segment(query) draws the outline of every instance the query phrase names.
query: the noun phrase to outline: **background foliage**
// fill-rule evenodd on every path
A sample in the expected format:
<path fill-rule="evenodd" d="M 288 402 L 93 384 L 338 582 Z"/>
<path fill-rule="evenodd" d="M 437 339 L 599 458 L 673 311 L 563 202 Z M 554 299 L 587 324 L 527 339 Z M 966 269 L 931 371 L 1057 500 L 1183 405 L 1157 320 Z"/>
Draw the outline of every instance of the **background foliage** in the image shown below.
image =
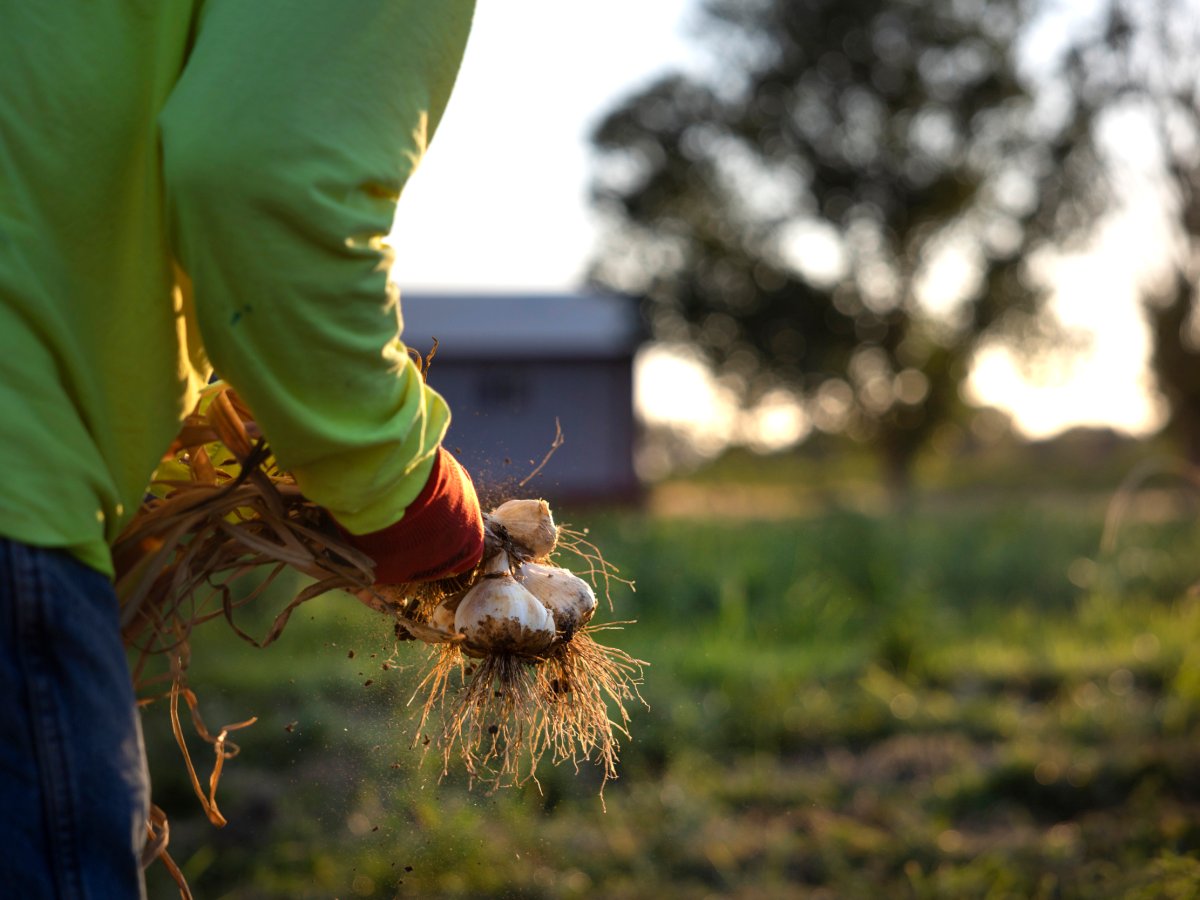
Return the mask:
<path fill-rule="evenodd" d="M 595 129 L 594 205 L 607 226 L 595 256 L 591 279 L 601 287 L 639 297 L 657 340 L 694 347 L 746 404 L 780 392 L 805 405 L 818 429 L 867 440 L 879 452 L 892 487 L 903 491 L 915 456 L 939 426 L 960 413 L 959 389 L 980 346 L 999 340 L 1031 351 L 1036 336 L 1055 332 L 1044 302 L 1048 286 L 1033 276 L 1035 257 L 1065 239 L 1066 223 L 1087 215 L 1090 196 L 1076 181 L 1095 172 L 1084 107 L 1062 116 L 1019 59 L 1022 40 L 1039 5 L 1019 0 L 851 0 L 708 0 L 698 35 L 715 60 L 704 74 L 668 74 L 610 111 Z"/>

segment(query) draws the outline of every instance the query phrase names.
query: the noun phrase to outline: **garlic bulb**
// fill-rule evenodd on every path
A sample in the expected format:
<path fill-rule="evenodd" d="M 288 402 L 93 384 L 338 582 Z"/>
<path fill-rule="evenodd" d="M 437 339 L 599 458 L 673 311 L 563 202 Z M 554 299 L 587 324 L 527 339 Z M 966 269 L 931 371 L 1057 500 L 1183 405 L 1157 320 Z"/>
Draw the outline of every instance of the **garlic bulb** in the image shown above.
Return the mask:
<path fill-rule="evenodd" d="M 430 625 L 443 631 L 450 632 L 455 632 L 455 610 L 448 606 L 445 602 L 441 602 L 434 609 L 430 619 Z"/>
<path fill-rule="evenodd" d="M 486 565 L 484 575 L 463 598 L 454 614 L 454 630 L 463 632 L 468 644 L 489 652 L 537 653 L 548 648 L 555 638 L 555 624 L 551 611 L 511 576 L 507 554 L 500 552 Z"/>
<path fill-rule="evenodd" d="M 535 559 L 546 559 L 554 549 L 557 541 L 558 532 L 548 503 L 542 499 L 513 499 L 502 504 L 492 511 L 491 517 L 505 528 L 514 541 L 531 551 Z"/>
<path fill-rule="evenodd" d="M 517 577 L 524 587 L 548 608 L 553 616 L 557 630 L 570 635 L 589 621 L 597 605 L 596 597 L 590 585 L 583 579 L 564 568 L 534 563 L 524 563 L 519 569 Z"/>

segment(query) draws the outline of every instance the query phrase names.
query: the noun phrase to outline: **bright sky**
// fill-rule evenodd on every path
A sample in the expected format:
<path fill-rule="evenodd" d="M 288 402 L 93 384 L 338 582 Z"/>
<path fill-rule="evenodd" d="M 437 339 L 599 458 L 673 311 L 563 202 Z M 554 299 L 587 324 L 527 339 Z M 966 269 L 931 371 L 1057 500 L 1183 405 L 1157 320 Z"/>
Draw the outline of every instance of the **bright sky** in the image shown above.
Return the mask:
<path fill-rule="evenodd" d="M 686 27 L 695 0 L 508 0 L 481 4 L 455 94 L 428 156 L 405 190 L 392 240 L 398 254 L 394 274 L 402 289 L 569 290 L 578 288 L 596 235 L 588 210 L 589 129 L 620 99 L 665 70 L 696 63 Z M 1047 360 L 1025 373 L 1003 352 L 984 355 L 968 387 L 972 398 L 1011 410 L 1023 432 L 1041 437 L 1075 424 L 1106 424 L 1139 433 L 1157 426 L 1162 412 L 1148 399 L 1145 371 L 1147 332 L 1130 299 L 1131 266 L 1143 239 L 1130 229 L 1112 234 L 1100 254 L 1064 264 L 1058 300 L 1061 317 L 1093 335 L 1091 353 L 1068 364 Z M 660 351 L 644 354 L 639 363 L 638 406 L 646 420 L 683 423 L 711 442 L 734 423 L 721 395 L 697 366 Z M 802 418 L 779 403 L 735 423 L 735 430 L 768 447 L 796 438 L 805 428 Z"/>
<path fill-rule="evenodd" d="M 393 238 L 398 258 L 395 273 L 402 288 L 573 289 L 579 285 L 594 238 L 587 208 L 590 129 L 617 100 L 665 70 L 686 63 L 690 50 L 681 24 L 691 0 L 507 0 L 479 3 L 471 38 L 450 105 L 426 158 L 404 192 Z"/>

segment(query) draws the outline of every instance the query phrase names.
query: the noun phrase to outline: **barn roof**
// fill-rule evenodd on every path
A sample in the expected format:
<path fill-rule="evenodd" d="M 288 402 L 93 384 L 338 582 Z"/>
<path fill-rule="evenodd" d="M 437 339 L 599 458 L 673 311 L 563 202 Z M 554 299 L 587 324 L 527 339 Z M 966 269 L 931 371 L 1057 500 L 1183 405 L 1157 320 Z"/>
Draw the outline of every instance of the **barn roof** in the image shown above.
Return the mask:
<path fill-rule="evenodd" d="M 488 293 L 466 294 L 403 292 L 401 299 L 405 342 L 423 352 L 435 337 L 439 343 L 438 353 L 450 358 L 522 359 L 576 357 L 619 357 L 631 355 L 643 338 L 636 303 L 628 297 L 590 293 Z"/>

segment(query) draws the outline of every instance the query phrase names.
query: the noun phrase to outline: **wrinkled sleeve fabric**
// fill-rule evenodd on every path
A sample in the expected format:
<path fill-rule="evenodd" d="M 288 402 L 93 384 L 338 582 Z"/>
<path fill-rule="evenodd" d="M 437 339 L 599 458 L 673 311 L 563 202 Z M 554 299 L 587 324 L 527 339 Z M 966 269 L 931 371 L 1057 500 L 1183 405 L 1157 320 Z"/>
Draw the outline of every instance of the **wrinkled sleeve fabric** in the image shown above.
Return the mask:
<path fill-rule="evenodd" d="M 396 293 L 389 277 L 391 254 L 384 244 L 402 187 L 419 162 L 443 113 L 462 58 L 473 10 L 473 0 L 207 0 L 195 25 L 194 43 L 181 76 L 159 119 L 170 236 L 210 362 L 254 410 L 280 464 L 292 472 L 306 495 L 329 510 L 350 533 L 365 534 L 393 526 L 429 481 L 450 416 L 444 400 L 425 385 L 399 337 L 402 325 Z"/>

